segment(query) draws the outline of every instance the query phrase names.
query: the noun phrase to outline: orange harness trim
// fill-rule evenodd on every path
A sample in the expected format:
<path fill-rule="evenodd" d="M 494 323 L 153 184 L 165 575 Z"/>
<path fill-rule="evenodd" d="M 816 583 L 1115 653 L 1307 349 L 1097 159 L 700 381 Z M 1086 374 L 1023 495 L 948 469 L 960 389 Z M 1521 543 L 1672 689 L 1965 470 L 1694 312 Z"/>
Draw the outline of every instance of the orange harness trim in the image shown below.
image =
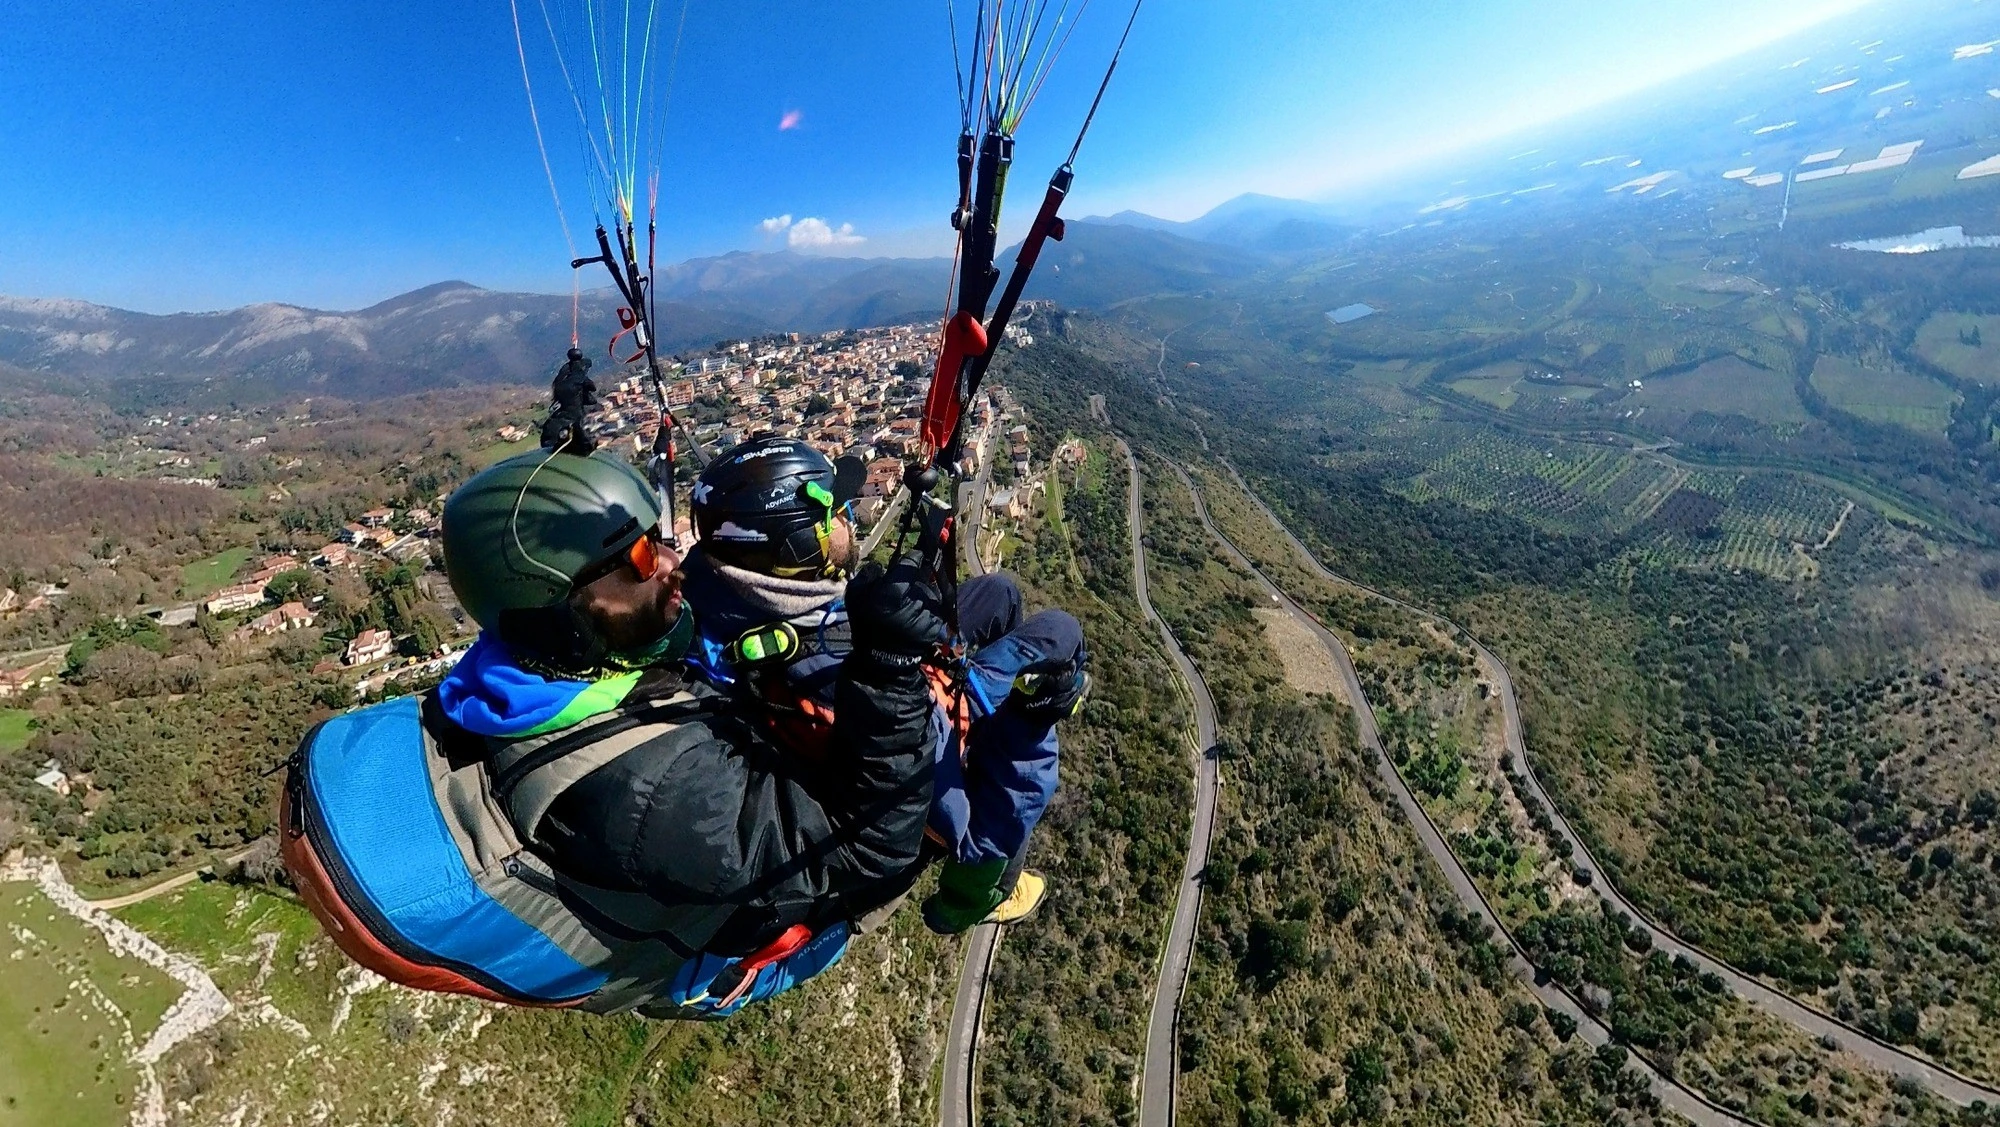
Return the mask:
<path fill-rule="evenodd" d="M 300 897 L 331 939 L 354 962 L 397 984 L 423 990 L 459 994 L 504 1004 L 540 1008 L 564 1008 L 581 1003 L 582 998 L 563 1002 L 537 1002 L 501 995 L 454 971 L 409 960 L 387 947 L 360 921 L 335 891 L 329 874 L 304 834 L 281 834 L 281 854 L 298 887 Z M 280 796 L 279 826 L 291 826 L 291 796 L 288 787 Z"/>

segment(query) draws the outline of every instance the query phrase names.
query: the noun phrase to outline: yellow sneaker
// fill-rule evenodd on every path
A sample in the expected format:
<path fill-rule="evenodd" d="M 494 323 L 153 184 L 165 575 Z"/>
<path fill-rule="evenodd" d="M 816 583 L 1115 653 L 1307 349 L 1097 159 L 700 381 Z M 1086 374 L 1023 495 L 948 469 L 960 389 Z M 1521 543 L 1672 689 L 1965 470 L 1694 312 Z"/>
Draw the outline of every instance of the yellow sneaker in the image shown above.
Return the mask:
<path fill-rule="evenodd" d="M 1004 924 L 1016 923 L 1033 914 L 1044 898 L 1046 890 L 1046 879 L 1034 871 L 1022 871 L 1011 894 L 997 906 L 982 922 Z"/>

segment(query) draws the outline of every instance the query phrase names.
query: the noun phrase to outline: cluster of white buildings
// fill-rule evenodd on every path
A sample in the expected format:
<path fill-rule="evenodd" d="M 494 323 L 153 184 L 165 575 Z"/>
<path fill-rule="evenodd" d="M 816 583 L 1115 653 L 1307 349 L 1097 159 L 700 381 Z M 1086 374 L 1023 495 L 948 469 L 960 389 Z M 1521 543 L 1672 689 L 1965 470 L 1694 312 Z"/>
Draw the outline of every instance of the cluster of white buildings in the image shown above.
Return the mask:
<path fill-rule="evenodd" d="M 798 334 L 727 343 L 712 353 L 689 357 L 668 383 L 667 403 L 677 414 L 704 405 L 710 418 L 718 404 L 725 414 L 720 422 L 709 421 L 696 432 L 710 449 L 724 449 L 754 434 L 768 433 L 805 439 L 832 456 L 854 452 L 871 461 L 904 457 L 918 450 L 921 411 L 938 344 L 936 326 L 913 324 L 802 337 Z M 636 443 L 647 443 L 658 424 L 658 399 L 647 377 L 633 374 L 600 393 L 605 409 L 591 418 L 592 429 L 602 438 L 632 434 Z"/>

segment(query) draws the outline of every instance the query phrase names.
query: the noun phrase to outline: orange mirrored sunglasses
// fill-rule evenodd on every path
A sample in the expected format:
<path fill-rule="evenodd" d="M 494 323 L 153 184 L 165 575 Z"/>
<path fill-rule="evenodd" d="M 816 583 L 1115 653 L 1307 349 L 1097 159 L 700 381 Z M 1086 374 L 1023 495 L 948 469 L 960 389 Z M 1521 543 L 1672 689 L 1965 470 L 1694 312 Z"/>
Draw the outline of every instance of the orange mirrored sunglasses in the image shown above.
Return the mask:
<path fill-rule="evenodd" d="M 649 531 L 640 537 L 624 552 L 610 557 L 580 572 L 573 581 L 571 590 L 580 590 L 625 566 L 633 568 L 641 582 L 654 578 L 662 568 L 663 562 L 655 532 Z"/>

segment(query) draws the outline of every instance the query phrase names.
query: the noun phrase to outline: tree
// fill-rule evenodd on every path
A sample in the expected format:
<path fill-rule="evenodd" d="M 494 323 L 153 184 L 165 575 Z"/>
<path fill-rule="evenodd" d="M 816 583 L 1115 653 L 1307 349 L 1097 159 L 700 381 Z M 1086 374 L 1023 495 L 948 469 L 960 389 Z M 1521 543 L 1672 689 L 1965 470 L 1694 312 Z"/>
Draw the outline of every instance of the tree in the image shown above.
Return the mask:
<path fill-rule="evenodd" d="M 1549 1026 L 1559 1041 L 1568 1042 L 1577 1032 L 1578 1024 L 1575 1018 L 1564 1012 L 1553 1010 L 1548 1010 L 1546 1016 Z"/>
<path fill-rule="evenodd" d="M 266 595 L 277 602 L 302 601 L 322 593 L 325 587 L 324 581 L 311 569 L 293 569 L 279 573 L 267 584 Z"/>
<path fill-rule="evenodd" d="M 1247 949 L 1243 962 L 1244 972 L 1268 992 L 1290 974 L 1306 965 L 1309 956 L 1308 923 L 1299 920 L 1281 921 L 1265 916 L 1254 919 L 1249 927 Z"/>

